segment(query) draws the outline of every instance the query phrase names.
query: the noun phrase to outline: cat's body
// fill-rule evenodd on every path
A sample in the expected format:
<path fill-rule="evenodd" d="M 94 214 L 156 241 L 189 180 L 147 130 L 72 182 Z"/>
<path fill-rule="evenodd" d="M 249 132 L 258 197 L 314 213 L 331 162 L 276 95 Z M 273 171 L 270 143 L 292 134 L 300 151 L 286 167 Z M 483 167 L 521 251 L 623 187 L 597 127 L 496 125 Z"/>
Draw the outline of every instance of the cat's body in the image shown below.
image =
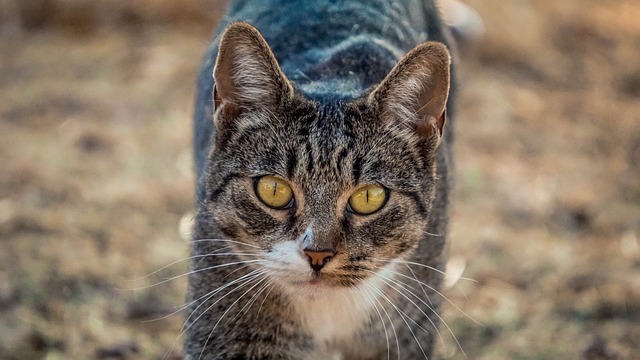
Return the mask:
<path fill-rule="evenodd" d="M 255 29 L 243 23 L 222 23 L 227 32 L 215 42 L 205 60 L 199 81 L 195 120 L 195 154 L 198 182 L 196 219 L 185 350 L 188 359 L 349 359 L 424 358 L 431 353 L 437 330 L 443 262 L 442 255 L 446 234 L 450 130 L 442 134 L 446 102 L 450 127 L 449 56 L 444 46 L 433 43 L 418 45 L 427 40 L 447 43 L 435 5 L 429 1 L 398 2 L 376 1 L 271 1 L 237 1 L 232 5 L 227 19 L 248 21 L 263 33 L 266 43 Z M 273 175 L 289 189 L 289 204 L 274 206 L 260 197 L 258 187 Z M 370 184 L 385 198 L 371 214 L 357 211 L 354 195 Z"/>

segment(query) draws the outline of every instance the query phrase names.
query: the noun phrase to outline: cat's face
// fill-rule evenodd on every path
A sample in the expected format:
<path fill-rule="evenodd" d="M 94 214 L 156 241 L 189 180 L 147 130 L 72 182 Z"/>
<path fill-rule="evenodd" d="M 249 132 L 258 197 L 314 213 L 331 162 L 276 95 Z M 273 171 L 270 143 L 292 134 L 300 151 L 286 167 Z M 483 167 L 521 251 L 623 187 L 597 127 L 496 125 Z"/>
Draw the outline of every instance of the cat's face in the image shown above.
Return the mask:
<path fill-rule="evenodd" d="M 411 252 L 428 231 L 427 221 L 435 189 L 434 153 L 441 137 L 448 86 L 448 54 L 442 46 L 431 45 L 409 53 L 381 84 L 366 97 L 348 102 L 344 101 L 313 102 L 298 95 L 280 70 L 268 47 L 257 31 L 245 24 L 234 24 L 223 35 L 216 67 L 215 116 L 217 135 L 208 170 L 206 207 L 212 214 L 218 228 L 236 253 L 254 267 L 290 286 L 354 286 Z"/>

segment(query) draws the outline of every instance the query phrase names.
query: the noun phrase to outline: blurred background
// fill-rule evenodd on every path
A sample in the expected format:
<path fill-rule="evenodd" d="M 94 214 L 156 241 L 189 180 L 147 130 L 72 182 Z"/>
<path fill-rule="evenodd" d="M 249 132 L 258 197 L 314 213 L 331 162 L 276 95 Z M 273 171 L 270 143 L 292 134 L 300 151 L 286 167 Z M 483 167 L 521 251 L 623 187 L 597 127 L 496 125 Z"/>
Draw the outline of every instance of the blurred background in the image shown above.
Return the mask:
<path fill-rule="evenodd" d="M 183 235 L 191 217 L 194 178 L 191 167 L 191 120 L 196 76 L 202 57 L 225 7 L 224 0 L 0 0 L 0 359 L 180 359 L 183 314 L 178 310 L 185 300 L 189 247 Z M 457 62 L 461 80 L 455 142 L 456 186 L 451 224 L 449 274 L 443 316 L 447 326 L 441 326 L 438 347 L 441 358 L 467 359 L 640 359 L 640 0 L 467 0 L 484 21 L 484 37 L 460 46 Z"/>

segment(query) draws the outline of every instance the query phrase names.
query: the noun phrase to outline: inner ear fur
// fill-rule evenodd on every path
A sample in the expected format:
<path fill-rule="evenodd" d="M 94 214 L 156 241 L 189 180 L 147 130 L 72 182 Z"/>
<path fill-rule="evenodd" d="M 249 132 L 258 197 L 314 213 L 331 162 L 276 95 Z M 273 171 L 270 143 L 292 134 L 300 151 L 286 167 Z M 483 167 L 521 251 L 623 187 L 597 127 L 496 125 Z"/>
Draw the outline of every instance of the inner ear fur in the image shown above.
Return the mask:
<path fill-rule="evenodd" d="M 371 104 L 377 104 L 381 116 L 388 121 L 405 123 L 413 128 L 421 136 L 429 138 L 435 137 L 437 145 L 441 140 L 444 126 L 446 119 L 446 103 L 448 98 L 450 83 L 450 56 L 446 46 L 438 42 L 426 42 L 417 46 L 401 59 L 386 77 L 370 95 L 369 100 Z"/>
<path fill-rule="evenodd" d="M 255 27 L 243 22 L 235 22 L 228 26 L 221 36 L 217 58 L 213 73 L 215 83 L 212 95 L 216 110 L 220 109 L 225 118 L 235 118 L 244 111 L 262 108 L 273 110 L 284 97 L 290 97 L 293 93 L 293 88 L 279 66 L 276 59 L 266 41 Z"/>

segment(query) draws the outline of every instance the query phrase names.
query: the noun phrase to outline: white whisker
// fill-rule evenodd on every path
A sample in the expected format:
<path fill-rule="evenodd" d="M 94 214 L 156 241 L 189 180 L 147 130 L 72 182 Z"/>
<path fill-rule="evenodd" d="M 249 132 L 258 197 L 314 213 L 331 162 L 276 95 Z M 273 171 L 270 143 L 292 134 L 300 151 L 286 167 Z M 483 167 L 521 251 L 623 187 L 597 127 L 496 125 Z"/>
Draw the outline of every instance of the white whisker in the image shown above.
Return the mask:
<path fill-rule="evenodd" d="M 386 326 L 386 325 L 378 308 L 374 302 L 375 297 L 368 291 L 367 287 L 363 288 L 361 288 L 363 294 L 367 296 L 369 299 L 379 317 L 380 320 L 383 326 L 383 330 L 384 330 L 387 347 L 387 359 L 390 360 L 390 346 L 388 332 Z"/>
<path fill-rule="evenodd" d="M 267 260 L 244 260 L 246 261 L 241 261 L 223 264 L 204 268 L 195 270 L 168 278 L 156 283 L 136 288 L 128 289 L 118 289 L 121 290 L 127 290 L 134 291 L 146 289 L 163 284 L 176 279 L 198 273 L 204 271 L 206 271 L 233 265 L 249 263 L 265 262 Z"/>
<path fill-rule="evenodd" d="M 476 320 L 465 312 L 457 305 L 442 293 L 436 289 L 429 285 L 417 279 L 395 271 L 384 269 L 394 274 L 418 283 L 426 287 L 435 293 L 440 296 L 453 306 L 464 315 L 471 320 L 481 326 L 485 325 Z"/>
<path fill-rule="evenodd" d="M 399 290 L 389 283 L 389 281 L 393 282 L 397 285 L 401 287 L 405 291 L 416 298 L 421 302 L 440 320 L 450 333 L 466 359 L 466 354 L 464 350 L 452 330 L 444 320 L 433 307 L 428 304 L 421 298 L 411 291 L 406 289 L 403 285 L 404 283 L 398 281 L 394 279 L 388 278 L 378 274 L 378 275 L 388 286 L 396 291 L 412 303 L 415 307 L 419 309 L 422 314 L 427 318 L 437 332 L 444 349 L 444 341 L 441 336 L 440 332 L 437 329 L 437 327 L 426 313 L 412 300 L 404 293 Z M 412 279 L 405 275 L 397 273 L 410 279 Z M 439 295 L 446 299 L 443 295 L 439 293 Z"/>
<path fill-rule="evenodd" d="M 254 270 L 254 271 L 239 278 L 234 281 L 219 288 L 212 292 L 206 294 L 198 299 L 199 300 L 206 297 L 201 304 L 196 307 L 187 318 L 184 323 L 181 329 L 181 335 L 183 334 L 205 314 L 209 310 L 220 301 L 228 296 L 232 293 L 253 281 L 261 275 L 262 275 L 266 272 L 262 270 Z M 191 322 L 191 325 L 185 327 L 189 320 L 198 309 L 210 299 L 218 293 L 224 289 L 246 277 L 250 277 L 218 299 L 204 310 L 204 311 Z"/>
<path fill-rule="evenodd" d="M 400 259 L 396 260 L 378 259 L 374 261 L 388 262 L 391 263 L 405 264 L 418 266 L 434 271 L 443 275 L 447 274 L 443 271 L 439 269 L 423 264 L 411 261 L 404 260 Z M 459 277 L 459 279 L 469 281 L 476 283 L 478 282 L 477 280 L 469 278 L 463 277 Z"/>
<path fill-rule="evenodd" d="M 251 244 L 244 242 L 226 239 L 205 238 L 201 239 L 199 239 L 191 240 L 191 243 L 206 242 L 223 242 L 236 244 L 246 246 L 252 247 L 258 249 L 260 249 L 260 247 L 256 245 Z"/>
<path fill-rule="evenodd" d="M 270 294 L 276 286 L 276 281 L 271 281 L 270 283 L 271 287 L 265 296 L 263 300 L 260 305 L 256 314 L 259 314 L 265 301 L 267 300 Z"/>
<path fill-rule="evenodd" d="M 220 317 L 210 332 L 203 346 L 202 350 L 198 359 L 201 359 L 205 349 L 215 330 L 220 323 L 224 317 L 244 296 L 261 283 L 268 279 L 263 276 L 263 277 L 235 300 Z M 263 272 L 256 276 L 264 275 L 264 272 Z M 212 308 L 210 307 L 205 310 L 205 312 Z M 215 303 L 211 305 L 212 307 Z"/>
<path fill-rule="evenodd" d="M 250 309 L 257 299 L 259 295 L 263 293 L 272 283 L 272 281 L 267 279 L 267 283 L 259 289 L 256 293 L 252 295 L 248 302 L 243 307 L 230 321 L 231 322 L 235 320 L 238 316 L 243 315 L 239 318 L 242 319 Z"/>
<path fill-rule="evenodd" d="M 400 316 L 403 321 L 407 326 L 417 344 L 425 358 L 425 359 L 429 359 L 428 358 L 417 337 L 408 322 L 407 322 L 405 317 L 409 318 L 407 314 L 403 311 L 398 308 L 382 291 L 378 289 L 378 294 L 388 302 L 396 311 Z M 428 333 L 428 331 L 420 326 L 423 330 Z M 414 320 L 411 321 L 417 324 Z"/>
<path fill-rule="evenodd" d="M 386 259 L 377 259 L 373 261 L 376 261 L 385 262 L 397 264 L 407 264 L 419 266 L 423 267 L 441 274 L 445 276 L 445 272 L 441 270 L 434 267 L 422 264 L 415 262 L 399 259 L 390 260 Z"/>
<path fill-rule="evenodd" d="M 168 315 L 170 316 L 185 309 L 203 299 L 202 303 L 195 308 L 184 321 L 181 330 L 172 343 L 171 350 L 175 348 L 176 344 L 182 335 L 194 324 L 198 321 L 200 317 L 208 311 L 210 307 L 206 309 L 203 313 L 194 320 L 191 325 L 187 326 L 189 320 L 203 304 L 218 293 L 226 288 L 244 280 L 247 280 L 230 292 L 232 292 L 243 286 L 257 277 L 259 270 L 255 270 L 229 283 L 223 285 L 212 291 L 208 292 L 196 299 L 191 301 L 183 306 L 172 314 Z M 163 360 L 167 359 L 170 353 L 170 351 L 166 353 L 166 354 Z M 250 279 L 244 279 L 248 277 Z"/>
<path fill-rule="evenodd" d="M 408 301 L 424 315 L 431 324 L 437 333 L 443 347 L 444 349 L 444 341 L 440 333 L 437 328 L 436 324 L 431 319 L 417 304 L 403 293 L 393 286 L 390 282 L 393 282 L 397 284 L 402 284 L 397 281 L 391 278 L 385 277 L 375 272 L 371 271 L 374 275 L 381 279 L 385 284 L 408 300 Z M 432 312 L 442 321 L 444 322 L 437 313 L 435 309 L 431 306 L 430 306 L 419 297 L 412 292 L 405 289 L 404 290 L 408 292 L 422 302 Z M 449 330 L 455 339 L 455 337 L 449 328 Z"/>
<path fill-rule="evenodd" d="M 392 320 L 385 308 L 379 301 L 375 296 L 373 293 L 373 299 L 379 304 L 386 316 L 389 321 L 390 324 L 395 338 L 397 350 L 397 357 L 399 360 L 400 356 L 400 346 L 396 330 Z M 370 285 L 372 288 L 379 291 L 375 286 Z"/>
<path fill-rule="evenodd" d="M 212 252 L 206 254 L 196 255 L 184 258 L 180 260 L 177 260 L 158 269 L 146 275 L 142 276 L 138 278 L 129 280 L 130 282 L 134 282 L 142 280 L 151 276 L 176 264 L 189 260 L 204 258 L 216 256 L 261 256 L 264 254 L 258 253 L 235 253 L 231 252 L 227 253 L 216 253 Z M 220 249 L 216 251 L 224 250 L 225 249 Z"/>
<path fill-rule="evenodd" d="M 200 297 L 185 304 L 178 307 L 178 309 L 167 315 L 154 319 L 146 320 L 142 322 L 152 322 L 168 318 L 186 309 L 190 306 L 201 300 L 206 297 L 209 297 L 205 301 L 207 300 L 224 289 L 242 280 L 242 279 L 251 275 L 255 275 L 259 270 L 255 270 L 247 274 L 212 291 L 205 294 Z M 182 330 L 188 321 L 190 317 L 189 315 L 185 321 L 181 330 Z M 194 311 L 198 309 L 198 307 L 195 308 Z"/>

